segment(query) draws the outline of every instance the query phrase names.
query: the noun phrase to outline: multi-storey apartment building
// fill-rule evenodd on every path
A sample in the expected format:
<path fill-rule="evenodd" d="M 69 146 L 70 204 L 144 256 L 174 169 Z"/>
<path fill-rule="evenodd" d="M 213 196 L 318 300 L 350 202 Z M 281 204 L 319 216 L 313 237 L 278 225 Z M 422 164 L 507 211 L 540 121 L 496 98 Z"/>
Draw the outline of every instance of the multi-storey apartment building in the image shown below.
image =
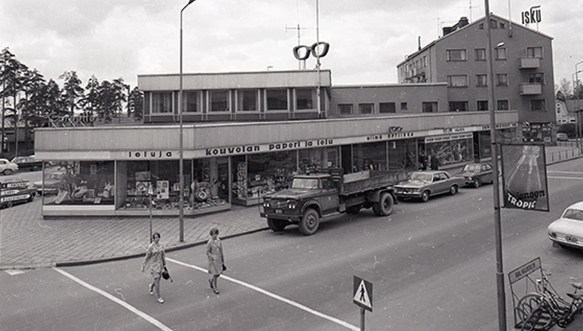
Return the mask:
<path fill-rule="evenodd" d="M 397 180 L 416 170 L 430 157 L 438 158 L 443 168 L 455 168 L 472 161 L 491 158 L 490 115 L 483 101 L 487 100 L 487 88 L 481 84 L 486 67 L 481 55 L 485 45 L 485 32 L 478 21 L 458 28 L 414 54 L 398 66 L 400 84 L 333 86 L 331 70 L 306 70 L 185 74 L 181 85 L 179 74 L 138 76 L 138 86 L 144 93 L 144 123 L 101 127 L 56 128 L 38 130 L 35 145 L 37 156 L 58 166 L 45 169 L 45 178 L 53 171 L 61 172 L 67 185 L 58 195 L 43 198 L 43 215 L 149 215 L 149 196 L 156 200 L 153 215 L 177 215 L 179 208 L 179 161 L 183 159 L 185 216 L 231 208 L 233 204 L 249 205 L 260 203 L 262 195 L 284 188 L 293 174 L 315 167 L 340 167 L 347 173 L 371 169 L 391 172 Z M 506 31 L 505 44 L 514 45 L 512 53 L 524 47 L 524 56 L 500 54 L 496 71 L 499 84 L 497 91 L 496 131 L 500 141 L 517 142 L 523 139 L 523 127 L 554 126 L 554 110 L 547 111 L 546 106 L 554 102 L 546 93 L 553 87 L 552 67 L 547 71 L 551 55 L 550 38 L 524 28 L 514 27 L 513 37 L 508 36 L 509 23 L 496 16 L 496 31 Z M 528 135 L 528 139 L 544 141 L 546 136 Z M 523 34 L 529 36 L 529 41 L 516 41 Z M 539 87 L 536 95 L 528 86 Z M 499 40 L 502 36 L 496 32 L 494 39 Z M 505 66 L 517 66 L 506 71 Z M 533 83 L 527 83 L 532 73 Z"/>

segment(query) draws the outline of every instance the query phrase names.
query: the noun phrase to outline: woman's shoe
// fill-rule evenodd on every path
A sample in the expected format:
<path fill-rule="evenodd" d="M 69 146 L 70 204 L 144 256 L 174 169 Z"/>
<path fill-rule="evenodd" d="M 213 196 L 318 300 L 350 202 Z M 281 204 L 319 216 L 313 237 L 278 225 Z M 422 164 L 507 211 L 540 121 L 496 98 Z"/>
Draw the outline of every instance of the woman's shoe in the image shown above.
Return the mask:
<path fill-rule="evenodd" d="M 219 294 L 219 290 L 215 288 L 213 288 L 215 294 Z"/>
<path fill-rule="evenodd" d="M 214 290 L 214 286 L 212 280 L 211 279 L 207 280 L 209 281 L 210 288 Z"/>
<path fill-rule="evenodd" d="M 165 303 L 164 302 L 164 301 L 161 297 L 156 300 L 161 304 Z"/>
<path fill-rule="evenodd" d="M 150 284 L 149 287 L 149 294 L 152 295 L 154 294 L 154 284 Z"/>

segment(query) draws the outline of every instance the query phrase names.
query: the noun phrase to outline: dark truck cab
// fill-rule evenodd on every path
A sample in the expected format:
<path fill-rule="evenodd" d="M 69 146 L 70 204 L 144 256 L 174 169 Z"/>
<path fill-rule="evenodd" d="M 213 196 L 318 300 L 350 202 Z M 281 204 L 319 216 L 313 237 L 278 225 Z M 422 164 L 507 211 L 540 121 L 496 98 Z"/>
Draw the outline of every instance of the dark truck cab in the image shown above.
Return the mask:
<path fill-rule="evenodd" d="M 263 202 L 261 216 L 267 218 L 267 225 L 274 231 L 282 231 L 289 224 L 298 224 L 300 232 L 304 235 L 312 235 L 318 230 L 320 218 L 345 212 L 355 214 L 363 208 L 373 208 L 374 213 L 379 216 L 391 215 L 393 206 L 397 202 L 392 185 L 397 181 L 397 174 L 384 171 L 377 171 L 371 170 L 349 174 L 343 174 L 342 169 L 333 168 L 329 169 L 320 169 L 315 173 L 295 175 L 290 188 L 265 196 Z"/>

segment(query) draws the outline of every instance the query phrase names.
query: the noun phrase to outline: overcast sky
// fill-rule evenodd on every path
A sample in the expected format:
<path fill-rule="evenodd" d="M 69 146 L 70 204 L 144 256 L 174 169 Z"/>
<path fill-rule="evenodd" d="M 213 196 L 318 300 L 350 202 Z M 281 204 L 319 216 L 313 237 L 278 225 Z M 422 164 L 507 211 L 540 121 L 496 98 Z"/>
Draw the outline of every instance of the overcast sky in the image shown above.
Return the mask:
<path fill-rule="evenodd" d="M 43 74 L 47 80 L 53 79 L 62 84 L 58 78 L 64 71 L 76 71 L 85 86 L 89 77 L 94 74 L 99 81 L 122 78 L 133 87 L 137 84 L 137 75 L 179 73 L 179 25 L 180 11 L 189 0 L 0 0 L 0 48 L 8 47 L 18 60 Z M 440 37 L 442 26 L 452 26 L 464 15 L 472 22 L 484 16 L 484 0 L 319 0 L 319 39 L 331 44 L 329 54 L 321 59 L 322 69 L 331 69 L 333 85 L 366 84 L 397 84 L 396 65 L 417 49 L 419 36 L 423 46 Z M 312 45 L 316 40 L 316 0 L 196 0 L 183 13 L 184 46 L 184 73 L 258 71 L 269 70 L 296 70 L 299 64 L 292 54 L 292 48 L 298 44 L 298 23 L 300 27 L 301 45 Z M 529 26 L 553 38 L 555 85 L 563 78 L 571 80 L 576 64 L 583 59 L 583 0 L 490 0 L 490 12 L 521 24 L 521 13 L 536 5 L 541 5 L 542 23 Z M 315 68 L 315 59 L 309 58 L 307 68 Z"/>

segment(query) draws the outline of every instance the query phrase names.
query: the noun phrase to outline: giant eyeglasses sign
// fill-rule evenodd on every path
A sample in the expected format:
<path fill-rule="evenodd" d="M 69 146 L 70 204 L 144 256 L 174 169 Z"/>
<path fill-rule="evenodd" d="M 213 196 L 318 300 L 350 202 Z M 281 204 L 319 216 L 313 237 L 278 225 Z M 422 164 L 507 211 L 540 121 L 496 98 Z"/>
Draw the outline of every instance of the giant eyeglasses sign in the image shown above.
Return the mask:
<path fill-rule="evenodd" d="M 504 208 L 510 208 L 528 210 L 549 211 L 548 189 L 546 167 L 545 146 L 541 144 L 501 144 L 501 158 L 502 164 L 503 190 Z"/>
<path fill-rule="evenodd" d="M 321 42 L 314 43 L 312 46 L 300 45 L 294 47 L 293 50 L 294 57 L 299 60 L 306 60 L 312 53 L 316 58 L 321 58 L 327 55 L 330 46 L 329 43 L 320 41 Z"/>

